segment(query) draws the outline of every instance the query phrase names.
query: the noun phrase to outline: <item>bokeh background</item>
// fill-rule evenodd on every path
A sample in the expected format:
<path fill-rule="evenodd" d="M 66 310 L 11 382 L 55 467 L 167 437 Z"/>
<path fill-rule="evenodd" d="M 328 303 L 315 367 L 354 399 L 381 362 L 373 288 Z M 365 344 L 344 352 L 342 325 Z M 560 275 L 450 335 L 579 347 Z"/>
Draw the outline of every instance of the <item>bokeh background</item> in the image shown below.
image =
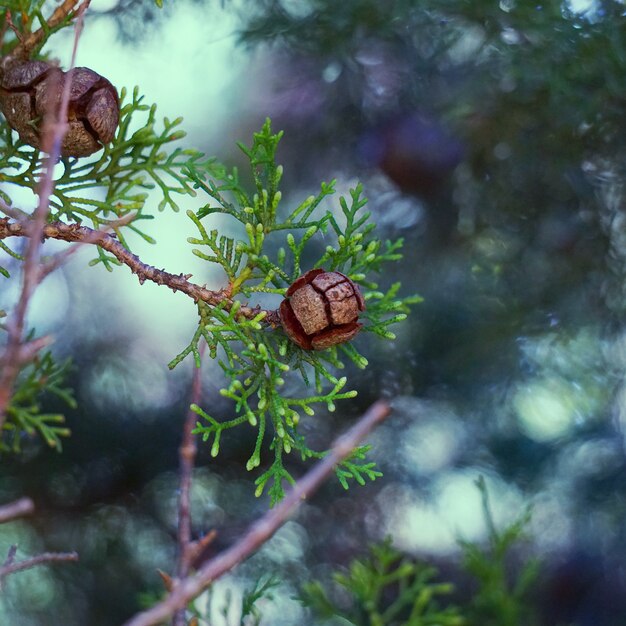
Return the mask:
<path fill-rule="evenodd" d="M 522 558 L 538 554 L 543 562 L 535 599 L 538 625 L 626 625 L 625 334 L 626 205 L 624 198 L 626 136 L 626 7 L 619 1 L 526 2 L 522 0 L 300 0 L 176 1 L 159 10 L 146 0 L 92 0 L 77 58 L 121 87 L 138 86 L 163 117 L 185 116 L 186 143 L 231 165 L 244 164 L 235 142 L 248 142 L 267 116 L 285 133 L 278 155 L 285 168 L 283 201 L 291 204 L 317 191 L 320 181 L 337 178 L 340 192 L 362 180 L 381 239 L 403 237 L 405 258 L 380 277 L 383 285 L 402 280 L 404 294 L 420 293 L 424 298 L 392 344 L 361 336 L 356 341 L 372 365 L 363 373 L 351 371 L 358 398 L 303 425 L 312 441 L 323 448 L 376 398 L 392 398 L 395 414 L 370 439 L 384 478 L 347 492 L 331 481 L 252 560 L 216 584 L 214 626 L 238 623 L 236 600 L 261 572 L 277 574 L 282 581 L 271 602 L 261 603 L 266 625 L 314 624 L 293 595 L 303 580 L 322 578 L 388 534 L 399 549 L 432 561 L 461 585 L 458 539 L 481 540 L 487 533 L 475 479 L 485 476 L 497 523 L 508 523 L 531 505 L 533 513 Z M 55 354 L 75 361 L 70 380 L 80 407 L 71 412 L 49 400 L 49 410 L 65 410 L 72 433 L 60 455 L 37 441 L 27 442 L 22 456 L 2 459 L 0 498 L 3 502 L 24 494 L 36 499 L 35 518 L 0 526 L 0 551 L 16 542 L 23 553 L 77 549 L 81 563 L 32 570 L 9 578 L 1 600 L 0 623 L 14 626 L 114 626 L 162 592 L 158 568 L 171 572 L 175 557 L 177 450 L 191 379 L 190 362 L 170 372 L 165 364 L 187 343 L 196 323 L 194 303 L 157 286 L 139 284 L 125 269 L 89 268 L 86 250 L 39 289 L 30 321 L 40 331 L 56 334 Z M 269 503 L 254 498 L 252 480 L 243 469 L 252 443 L 236 435 L 227 439 L 217 460 L 201 447 L 193 494 L 195 534 L 218 530 L 212 553 L 232 543 Z M 183 210 L 198 206 L 189 198 L 178 213 L 160 213 L 148 229 L 158 244 L 130 240 L 143 261 L 218 287 L 222 277 L 193 256 L 186 240 L 195 230 Z M 220 368 L 206 364 L 202 402 L 227 418 L 229 405 L 219 396 Z M 66 65 L 70 59 L 71 31 L 54 36 L 46 49 Z M 15 299 L 15 288 L 0 283 L 0 306 Z M 216 614 L 232 598 L 229 618 Z M 34 199 L 15 195 L 15 201 L 31 207 Z"/>

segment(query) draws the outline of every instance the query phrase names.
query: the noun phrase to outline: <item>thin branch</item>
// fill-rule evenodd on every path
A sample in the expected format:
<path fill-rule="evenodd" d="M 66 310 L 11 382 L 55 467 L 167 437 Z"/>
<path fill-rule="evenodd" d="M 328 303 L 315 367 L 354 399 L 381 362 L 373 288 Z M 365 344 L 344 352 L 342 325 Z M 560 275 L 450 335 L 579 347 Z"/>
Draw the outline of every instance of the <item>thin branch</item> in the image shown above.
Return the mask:
<path fill-rule="evenodd" d="M 25 59 L 29 58 L 31 54 L 43 40 L 47 34 L 42 27 L 36 31 L 22 38 L 19 43 L 3 61 L 5 65 L 15 59 Z M 48 30 L 56 27 L 69 17 L 73 18 L 83 13 L 89 3 L 88 1 L 74 11 L 75 6 L 79 3 L 79 0 L 64 0 L 54 11 L 50 17 L 46 20 Z"/>
<path fill-rule="evenodd" d="M 26 220 L 30 218 L 31 215 L 20 209 L 10 207 L 0 198 L 0 211 L 9 217 L 19 221 Z"/>
<path fill-rule="evenodd" d="M 7 9 L 5 14 L 6 20 L 6 26 L 12 30 L 19 42 L 23 42 L 23 38 L 22 34 L 12 20 L 12 16 L 11 11 Z M 6 30 L 4 28 L 3 36 Z"/>
<path fill-rule="evenodd" d="M 178 548 L 179 552 L 176 573 L 176 578 L 181 581 L 188 576 L 191 567 L 192 557 L 192 544 L 191 533 L 192 529 L 191 508 L 191 487 L 193 470 L 197 453 L 197 441 L 193 434 L 193 430 L 197 420 L 197 414 L 189 408 L 184 423 L 181 444 L 179 449 L 180 469 L 180 491 L 178 507 L 179 511 L 178 530 Z M 201 367 L 195 367 L 193 375 L 190 404 L 199 404 L 201 395 Z M 184 607 L 175 612 L 172 626 L 186 626 L 185 611 Z M 199 349 L 201 358 L 204 352 L 206 345 L 203 341 Z"/>
<path fill-rule="evenodd" d="M 4 37 L 9 26 L 10 14 L 10 10 L 7 9 L 3 16 L 2 23 L 0 27 L 0 46 L 3 46 L 4 42 Z"/>
<path fill-rule="evenodd" d="M 194 563 L 206 549 L 215 539 L 217 536 L 217 532 L 214 528 L 207 533 L 207 534 L 192 542 L 189 547 L 189 558 L 190 562 Z"/>
<path fill-rule="evenodd" d="M 79 557 L 77 552 L 47 552 L 16 562 L 15 558 L 17 551 L 17 545 L 11 545 L 8 551 L 6 559 L 0 568 L 0 590 L 4 578 L 14 573 L 52 562 L 65 561 L 77 561 Z M 0 507 L 0 523 L 8 522 L 23 516 L 32 514 L 35 508 L 32 500 L 27 497 L 24 497 Z"/>
<path fill-rule="evenodd" d="M 71 256 L 75 254 L 81 249 L 83 245 L 96 242 L 86 239 L 57 254 L 44 265 L 41 268 L 41 280 L 64 264 Z M 98 233 L 106 233 L 130 223 L 137 217 L 137 212 L 131 212 L 118 219 L 109 222 L 94 232 Z"/>
<path fill-rule="evenodd" d="M 34 503 L 29 497 L 23 497 L 22 498 L 7 504 L 0 506 L 0 523 L 11 521 L 17 518 L 32 514 L 34 511 Z"/>
<path fill-rule="evenodd" d="M 21 561 L 15 562 L 11 559 L 0 567 L 0 581 L 7 576 L 15 573 L 21 571 L 52 562 L 65 561 L 78 561 L 79 557 L 78 553 L 74 552 L 63 553 L 47 552 Z"/>
<path fill-rule="evenodd" d="M 14 545 L 11 545 L 7 554 L 7 556 L 3 564 L 3 567 L 5 567 L 13 564 L 14 563 L 17 552 L 18 547 L 17 544 L 12 544 Z"/>
<path fill-rule="evenodd" d="M 147 280 L 160 285 L 164 285 L 175 291 L 179 291 L 191 297 L 196 301 L 200 300 L 215 306 L 224 303 L 227 310 L 232 307 L 233 301 L 228 298 L 224 290 L 210 290 L 188 280 L 189 275 L 176 275 L 143 263 L 138 257 L 130 252 L 114 237 L 106 233 L 76 224 L 66 224 L 62 222 L 53 222 L 46 225 L 43 230 L 42 238 L 93 244 L 112 254 L 121 263 L 129 267 L 132 273 L 136 274 L 141 285 Z M 30 237 L 30 232 L 22 222 L 11 222 L 5 218 L 0 218 L 0 240 L 11 236 L 24 237 Z M 239 317 L 251 319 L 264 311 L 257 307 L 241 306 L 237 313 Z M 265 311 L 266 315 L 264 321 L 274 327 L 279 324 L 278 316 L 275 311 Z"/>
<path fill-rule="evenodd" d="M 251 526 L 247 533 L 232 546 L 204 564 L 196 574 L 178 583 L 170 594 L 162 601 L 128 621 L 124 626 L 153 626 L 169 618 L 175 611 L 184 607 L 201 593 L 215 580 L 257 551 L 288 519 L 301 503 L 311 495 L 326 479 L 340 462 L 348 457 L 373 428 L 384 420 L 390 412 L 390 408 L 385 402 L 379 401 L 373 405 L 349 431 L 337 439 L 329 453 L 301 479 L 279 504 Z"/>
<path fill-rule="evenodd" d="M 44 145 L 49 150 L 38 191 L 39 198 L 38 205 L 29 223 L 29 239 L 26 249 L 23 268 L 21 293 L 12 315 L 7 324 L 8 332 L 7 344 L 4 353 L 0 357 L 0 432 L 2 431 L 6 417 L 6 411 L 15 381 L 22 365 L 19 358 L 28 308 L 33 294 L 40 281 L 39 262 L 44 229 L 49 211 L 49 200 L 54 187 L 53 170 L 60 156 L 61 144 L 68 128 L 68 112 L 70 96 L 71 80 L 65 80 L 63 87 L 61 103 L 58 111 L 46 111 L 43 129 Z M 51 20 L 63 20 L 76 4 L 76 0 L 66 0 L 52 15 Z M 82 29 L 82 10 L 76 24 L 73 49 L 70 67 L 74 65 L 77 47 Z"/>

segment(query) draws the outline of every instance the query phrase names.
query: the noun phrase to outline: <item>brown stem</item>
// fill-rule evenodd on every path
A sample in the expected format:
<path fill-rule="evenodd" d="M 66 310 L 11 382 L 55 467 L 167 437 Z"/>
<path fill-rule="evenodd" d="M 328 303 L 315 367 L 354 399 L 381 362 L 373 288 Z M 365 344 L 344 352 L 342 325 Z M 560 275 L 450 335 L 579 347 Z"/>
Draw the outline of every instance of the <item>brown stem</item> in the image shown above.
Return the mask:
<path fill-rule="evenodd" d="M 7 504 L 0 506 L 0 523 L 4 523 L 33 513 L 34 509 L 34 503 L 29 497 L 23 497 L 22 498 Z"/>
<path fill-rule="evenodd" d="M 69 258 L 81 249 L 84 244 L 91 243 L 87 241 L 82 241 L 57 254 L 41 267 L 41 280 L 64 264 Z M 115 230 L 120 227 L 131 223 L 137 216 L 137 212 L 131 212 L 118 219 L 110 221 L 96 231 L 105 233 Z M 4 211 L 1 206 L 0 211 Z"/>
<path fill-rule="evenodd" d="M 15 48 L 11 51 L 10 55 L 3 60 L 4 63 L 9 62 L 13 59 L 27 59 L 44 39 L 46 35 L 42 27 L 38 30 L 23 37 Z M 80 0 L 64 0 L 54 11 L 51 16 L 47 19 L 47 23 L 49 30 L 55 28 L 69 16 L 73 18 L 83 13 L 88 5 L 88 2 L 74 11 L 74 9 Z"/>
<path fill-rule="evenodd" d="M 0 26 L 0 46 L 3 46 L 4 42 L 4 37 L 8 27 L 9 27 L 10 14 L 10 10 L 8 8 L 4 14 L 3 13 L 2 19 L 2 23 Z"/>
<path fill-rule="evenodd" d="M 30 219 L 31 215 L 21 210 L 16 208 L 10 207 L 0 198 L 0 211 L 6 215 L 18 221 L 26 220 Z"/>
<path fill-rule="evenodd" d="M 191 510 L 191 487 L 193 470 L 197 453 L 197 442 L 192 432 L 197 420 L 197 415 L 189 407 L 184 424 L 181 444 L 179 449 L 180 469 L 179 519 L 178 534 L 178 547 L 179 553 L 176 574 L 177 579 L 181 580 L 187 577 L 190 571 L 192 555 L 192 546 L 191 533 L 192 529 Z M 193 375 L 190 404 L 198 404 L 201 396 L 201 367 L 195 367 Z M 185 626 L 185 607 L 176 611 L 173 621 L 173 626 Z M 206 345 L 203 341 L 199 349 L 201 357 Z"/>
<path fill-rule="evenodd" d="M 180 291 L 197 301 L 201 300 L 215 306 L 224 302 L 227 311 L 232 307 L 233 301 L 228 298 L 224 290 L 213 291 L 189 281 L 187 276 L 181 274 L 176 275 L 143 263 L 138 257 L 130 252 L 114 237 L 104 232 L 75 224 L 67 224 L 60 222 L 53 222 L 46 225 L 43 230 L 43 238 L 55 239 L 70 242 L 77 242 L 93 244 L 98 246 L 110 253 L 134 273 L 142 284 L 147 280 L 151 281 L 159 285 L 164 285 L 175 291 Z M 31 237 L 29 228 L 22 222 L 12 222 L 5 218 L 0 218 L 0 239 L 14 236 L 21 237 Z M 265 312 L 264 322 L 276 327 L 280 323 L 276 311 L 264 311 L 258 307 L 241 306 L 238 311 L 238 317 L 252 319 L 260 313 Z"/>
<path fill-rule="evenodd" d="M 390 408 L 385 402 L 379 401 L 372 406 L 348 432 L 338 438 L 327 456 L 317 463 L 293 488 L 275 508 L 270 510 L 261 518 L 251 526 L 247 533 L 232 546 L 204 564 L 196 574 L 180 581 L 165 599 L 147 610 L 131 618 L 124 626 L 152 626 L 160 623 L 168 618 L 177 610 L 184 607 L 195 598 L 215 580 L 244 560 L 257 550 L 281 527 L 304 500 L 309 497 L 332 472 L 338 463 L 345 459 L 373 428 L 385 419 L 390 412 Z"/>
<path fill-rule="evenodd" d="M 43 553 L 33 557 L 16 562 L 8 558 L 4 565 L 0 567 L 0 581 L 5 577 L 14 573 L 52 562 L 65 561 L 76 561 L 80 558 L 77 552 L 69 552 L 67 553 Z M 13 550 L 13 557 L 15 553 Z"/>
<path fill-rule="evenodd" d="M 52 562 L 65 561 L 77 561 L 79 557 L 77 552 L 58 553 L 56 552 L 47 552 L 16 562 L 15 559 L 17 552 L 17 545 L 11 545 L 8 551 L 6 558 L 0 568 L 0 590 L 5 577 L 15 573 L 21 571 Z M 32 500 L 26 496 L 13 502 L 0 506 L 0 523 L 4 523 L 26 515 L 32 514 L 35 508 Z"/>
<path fill-rule="evenodd" d="M 8 566 L 14 563 L 17 552 L 18 547 L 17 544 L 14 544 L 10 546 L 7 556 L 3 564 L 3 568 L 4 567 Z"/>

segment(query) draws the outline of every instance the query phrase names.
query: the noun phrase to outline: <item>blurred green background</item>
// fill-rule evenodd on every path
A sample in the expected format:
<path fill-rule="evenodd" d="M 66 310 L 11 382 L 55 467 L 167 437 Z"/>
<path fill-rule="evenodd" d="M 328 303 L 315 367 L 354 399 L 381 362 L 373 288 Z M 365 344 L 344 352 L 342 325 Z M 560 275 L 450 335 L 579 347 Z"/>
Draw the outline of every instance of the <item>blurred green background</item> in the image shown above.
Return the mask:
<path fill-rule="evenodd" d="M 626 206 L 624 184 L 626 134 L 626 7 L 619 1 L 527 2 L 523 0 L 345 0 L 176 1 L 159 11 L 148 0 L 92 0 L 76 63 L 91 67 L 120 87 L 137 85 L 169 118 L 185 115 L 186 142 L 230 165 L 243 162 L 234 141 L 248 142 L 267 115 L 285 133 L 278 155 L 285 168 L 284 203 L 314 194 L 321 180 L 337 179 L 340 192 L 362 180 L 381 238 L 405 238 L 405 258 L 380 279 L 426 298 L 390 344 L 359 336 L 357 343 L 372 365 L 364 372 L 350 372 L 359 398 L 302 425 L 315 446 L 324 447 L 377 397 L 393 399 L 393 417 L 370 438 L 384 478 L 346 493 L 335 481 L 328 484 L 250 562 L 216 585 L 217 605 L 237 596 L 261 572 L 278 574 L 283 582 L 263 608 L 264 624 L 291 625 L 315 622 L 292 597 L 300 583 L 348 562 L 372 541 L 391 535 L 397 548 L 433 562 L 464 591 L 470 588 L 459 568 L 458 538 L 480 540 L 487 532 L 474 479 L 485 476 L 497 522 L 510 522 L 530 504 L 533 510 L 525 553 L 542 555 L 542 571 L 534 596 L 538 624 L 592 626 L 626 625 L 626 490 L 624 449 L 626 344 Z M 2 459 L 0 501 L 29 494 L 39 507 L 35 518 L 0 526 L 0 551 L 17 542 L 22 553 L 78 549 L 81 562 L 34 570 L 9 578 L 1 600 L 0 623 L 21 626 L 114 626 L 163 589 L 156 568 L 171 571 L 175 556 L 177 448 L 191 381 L 189 362 L 171 374 L 165 365 L 187 341 L 196 321 L 193 303 L 155 286 L 139 284 L 125 269 L 87 268 L 88 250 L 40 289 L 30 321 L 42 332 L 56 333 L 55 353 L 75 360 L 71 379 L 80 407 L 67 415 L 73 433 L 60 455 L 37 441 L 26 442 L 24 455 Z M 253 497 L 254 487 L 244 468 L 251 442 L 229 438 L 215 460 L 202 447 L 194 483 L 194 531 L 219 531 L 209 555 L 232 543 L 268 504 Z M 185 243 L 194 230 L 183 212 L 159 214 L 150 229 L 158 245 L 132 242 L 142 260 L 219 288 L 222 277 L 206 268 Z M 204 370 L 203 402 L 228 417 L 230 405 L 219 395 L 220 369 L 209 363 Z M 69 61 L 72 32 L 53 36 L 47 49 L 64 64 Z M 14 290 L 0 285 L 0 304 L 12 301 Z M 228 620 L 216 615 L 211 625 L 239 623 L 233 613 Z"/>

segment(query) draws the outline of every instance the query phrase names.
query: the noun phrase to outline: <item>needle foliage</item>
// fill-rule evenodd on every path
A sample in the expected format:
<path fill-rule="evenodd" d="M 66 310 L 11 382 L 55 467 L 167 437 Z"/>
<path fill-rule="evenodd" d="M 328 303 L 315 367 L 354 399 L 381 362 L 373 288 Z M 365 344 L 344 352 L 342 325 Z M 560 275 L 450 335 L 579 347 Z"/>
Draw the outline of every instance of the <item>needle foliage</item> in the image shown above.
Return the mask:
<path fill-rule="evenodd" d="M 319 192 L 294 205 L 286 206 L 279 187 L 283 169 L 276 161 L 276 152 L 282 133 L 273 133 L 269 118 L 250 146 L 240 145 L 250 164 L 253 187 L 248 191 L 241 182 L 238 173 L 212 161 L 191 161 L 184 171 L 208 202 L 189 216 L 199 233 L 189 240 L 197 256 L 224 269 L 230 299 L 241 297 L 246 303 L 259 294 L 282 296 L 297 277 L 313 267 L 343 272 L 362 287 L 367 304 L 364 331 L 389 340 L 396 338 L 389 326 L 406 319 L 410 304 L 420 301 L 418 297 L 398 297 L 399 283 L 380 291 L 377 280 L 386 263 L 400 260 L 402 241 L 381 241 L 376 235 L 360 184 L 335 203 L 329 201 L 334 194 L 336 181 L 321 184 Z M 190 354 L 200 362 L 199 343 L 206 340 L 211 357 L 217 358 L 227 381 L 220 394 L 233 401 L 233 418 L 221 422 L 198 405 L 191 407 L 200 417 L 196 430 L 211 446 L 211 455 L 218 455 L 223 432 L 240 426 L 256 429 L 256 442 L 246 465 L 249 471 L 262 465 L 264 445 L 268 443 L 273 459 L 256 480 L 258 496 L 267 489 L 272 504 L 283 498 L 285 483 L 295 482 L 284 462 L 286 454 L 298 453 L 303 460 L 323 457 L 327 451 L 311 449 L 298 428 L 301 420 L 312 417 L 320 408 L 334 412 L 337 401 L 353 398 L 357 393 L 349 388 L 347 377 L 336 375 L 350 361 L 363 370 L 368 361 L 351 342 L 319 352 L 303 350 L 291 342 L 282 330 L 264 325 L 265 310 L 246 320 L 238 315 L 241 300 L 237 299 L 227 310 L 226 303 L 215 306 L 199 302 L 199 324 L 188 346 L 169 363 L 173 368 Z M 346 489 L 351 478 L 362 484 L 381 475 L 365 457 L 367 446 L 363 446 L 336 469 L 339 480 Z M 243 238 L 231 238 L 206 225 L 214 215 L 224 215 L 238 222 Z"/>
<path fill-rule="evenodd" d="M 223 270 L 223 281 L 214 291 L 220 294 L 216 302 L 197 301 L 198 325 L 189 342 L 169 363 L 171 369 L 190 356 L 200 367 L 200 343 L 207 342 L 209 358 L 218 360 L 225 379 L 221 394 L 232 401 L 232 418 L 221 420 L 201 406 L 192 406 L 198 417 L 196 432 L 210 447 L 212 456 L 218 455 L 224 434 L 238 427 L 256 431 L 255 443 L 245 467 L 257 471 L 256 494 L 268 492 L 272 505 L 283 497 L 285 483 L 295 482 L 284 460 L 294 452 L 304 460 L 322 458 L 327 451 L 310 448 L 298 425 L 321 410 L 334 411 L 337 402 L 356 397 L 346 375 L 338 375 L 348 361 L 363 370 L 368 360 L 352 342 L 318 352 L 305 351 L 294 345 L 281 329 L 275 310 L 256 308 L 256 298 L 270 299 L 276 309 L 289 286 L 303 273 L 315 267 L 344 273 L 361 286 L 367 305 L 362 333 L 393 341 L 393 325 L 405 319 L 410 305 L 419 301 L 419 297 L 401 297 L 399 283 L 380 288 L 386 264 L 401 260 L 402 241 L 383 241 L 377 237 L 361 184 L 334 200 L 336 180 L 321 184 L 319 191 L 296 204 L 282 200 L 280 185 L 283 169 L 275 159 L 282 133 L 273 132 L 269 118 L 249 145 L 239 144 L 250 166 L 251 188 L 247 188 L 236 169 L 229 169 L 215 159 L 180 144 L 185 134 L 179 120 L 157 119 L 156 106 L 146 104 L 138 89 L 120 89 L 121 108 L 120 124 L 114 141 L 91 158 L 62 158 L 49 204 L 48 221 L 109 230 L 125 248 L 131 249 L 130 233 L 156 243 L 144 225 L 166 208 L 178 211 L 177 197 L 190 196 L 197 200 L 197 208 L 186 211 L 196 234 L 187 240 L 195 255 Z M 68 365 L 56 365 L 50 353 L 22 371 L 4 429 L 11 439 L 2 446 L 16 450 L 20 436 L 38 431 L 49 444 L 59 447 L 59 436 L 67 433 L 60 416 L 38 415 L 38 397 L 50 391 L 73 403 L 70 395 L 62 390 L 60 380 Z M 45 165 L 41 152 L 23 143 L 4 121 L 0 127 L 0 198 L 14 213 L 27 220 L 32 212 L 12 201 L 17 188 L 35 193 Z M 10 8 L 15 17 L 15 31 L 8 32 L 1 53 L 10 54 L 20 38 L 31 32 L 34 23 L 43 23 L 41 3 L 16 2 Z M 368 446 L 362 446 L 337 468 L 337 477 L 346 489 L 352 480 L 362 484 L 381 475 L 366 457 Z M 23 260 L 21 244 L 0 240 L 0 271 L 6 280 L 15 281 Z M 98 246 L 91 262 L 110 271 L 121 261 Z M 219 230 L 225 218 L 232 220 L 242 235 L 232 237 Z M 254 314 L 242 314 L 242 307 L 253 307 Z"/>
<path fill-rule="evenodd" d="M 513 557 L 523 544 L 530 519 L 530 509 L 526 511 L 511 523 L 498 529 L 492 515 L 486 483 L 482 476 L 475 482 L 482 499 L 484 521 L 487 529 L 486 542 L 459 541 L 463 556 L 462 570 L 472 577 L 472 596 L 462 604 L 455 595 L 455 584 L 440 580 L 436 568 L 422 560 L 409 557 L 393 546 L 390 537 L 380 543 L 372 545 L 365 556 L 353 560 L 346 569 L 334 572 L 332 583 L 313 581 L 304 585 L 300 596 L 320 624 L 349 624 L 357 626 L 516 626 L 537 623 L 529 598 L 538 579 L 539 561 L 535 558 L 524 558 L 520 565 L 512 567 Z"/>

